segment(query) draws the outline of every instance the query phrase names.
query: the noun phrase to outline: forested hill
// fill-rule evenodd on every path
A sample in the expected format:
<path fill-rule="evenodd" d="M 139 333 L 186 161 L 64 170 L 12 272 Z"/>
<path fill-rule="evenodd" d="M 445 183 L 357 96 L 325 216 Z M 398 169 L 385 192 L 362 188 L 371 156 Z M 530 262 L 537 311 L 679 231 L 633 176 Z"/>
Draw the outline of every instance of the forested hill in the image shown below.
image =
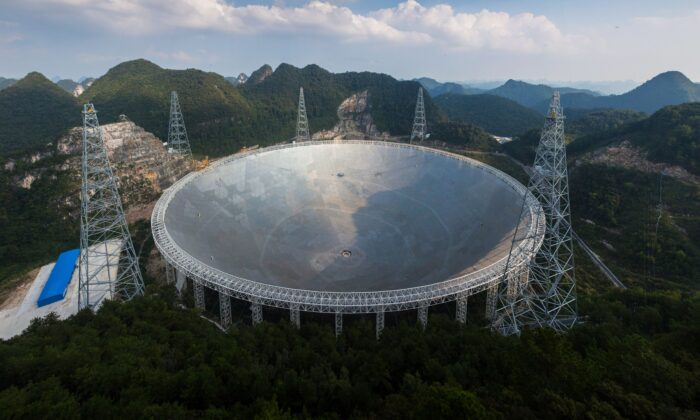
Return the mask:
<path fill-rule="evenodd" d="M 502 85 L 494 89 L 487 91 L 486 93 L 510 99 L 524 106 L 531 107 L 537 106 L 544 101 L 548 103 L 554 91 L 559 91 L 562 95 L 574 93 L 583 94 L 588 96 L 595 97 L 597 93 L 589 90 L 564 87 L 555 88 L 541 84 L 537 85 L 511 79 Z"/>
<path fill-rule="evenodd" d="M 312 131 L 331 128 L 338 120 L 337 109 L 342 100 L 357 92 L 368 90 L 370 101 L 370 112 L 378 128 L 396 135 L 409 135 L 414 115 L 416 97 L 420 84 L 412 81 L 398 81 L 389 75 L 367 72 L 350 72 L 334 74 L 316 65 L 309 65 L 301 69 L 283 63 L 261 82 L 253 83 L 249 80 L 242 88 L 243 95 L 249 100 L 260 116 L 272 119 L 266 124 L 270 125 L 281 124 L 278 141 L 291 137 L 296 123 L 296 117 L 299 87 L 304 87 L 308 118 Z M 445 118 L 427 95 L 425 99 L 426 113 L 429 125 Z"/>
<path fill-rule="evenodd" d="M 93 101 L 98 109 L 101 123 L 114 122 L 120 114 L 126 114 L 131 120 L 165 140 L 167 136 L 170 91 L 178 91 L 193 150 L 201 154 L 222 155 L 231 153 L 246 145 L 256 144 L 265 145 L 290 139 L 294 134 L 299 87 L 304 87 L 310 126 L 313 131 L 330 128 L 337 122 L 337 108 L 341 101 L 354 93 L 369 90 L 371 113 L 379 130 L 396 135 L 407 135 L 411 129 L 418 83 L 411 81 L 399 81 L 387 75 L 367 72 L 331 73 L 315 65 L 310 65 L 300 69 L 284 63 L 273 71 L 269 66 L 263 66 L 244 84 L 234 87 L 220 75 L 195 69 L 179 70 L 164 69 L 146 60 L 134 60 L 117 65 L 93 83 L 80 98 L 80 102 Z M 20 129 L 15 120 L 43 118 L 42 131 L 24 142 L 34 144 L 58 137 L 63 129 L 80 124 L 80 116 L 77 101 L 50 81 L 30 75 L 25 82 L 0 93 L 0 98 L 17 102 L 22 106 L 12 105 L 16 111 L 12 115 L 5 116 L 5 131 L 0 139 L 0 146 L 11 144 L 13 140 L 32 130 Z M 429 125 L 446 118 L 427 95 L 425 100 Z M 48 113 L 32 114 L 30 104 L 40 104 Z M 0 103 L 0 110 L 11 109 L 11 103 Z M 37 95 L 52 98 L 46 106 L 46 99 L 39 100 Z M 31 96 L 27 96 L 27 87 L 31 87 Z M 45 124 L 48 117 L 52 124 Z"/>
<path fill-rule="evenodd" d="M 4 155 L 31 150 L 54 140 L 69 128 L 80 124 L 81 118 L 79 105 L 74 97 L 39 73 L 33 72 L 9 87 L 0 91 L 0 155 Z"/>
<path fill-rule="evenodd" d="M 625 140 L 645 151 L 649 160 L 675 165 L 679 165 L 695 175 L 700 175 L 700 103 L 688 103 L 680 105 L 666 107 L 658 111 L 649 117 L 640 121 L 630 123 L 614 129 L 582 137 L 574 142 L 569 146 L 570 154 L 574 156 L 614 143 Z"/>
<path fill-rule="evenodd" d="M 81 101 L 94 101 L 102 123 L 115 121 L 120 114 L 125 114 L 136 123 L 163 139 L 167 139 L 170 93 L 173 89 L 178 92 L 186 123 L 194 149 L 204 153 L 209 152 L 207 145 L 202 143 L 198 135 L 202 130 L 202 125 L 210 121 L 233 120 L 241 129 L 241 133 L 245 132 L 243 128 L 254 113 L 241 93 L 220 75 L 193 69 L 181 70 L 166 70 L 146 60 L 136 60 L 117 65 L 95 81 L 81 96 Z"/>
<path fill-rule="evenodd" d="M 435 97 L 435 102 L 447 115 L 450 119 L 475 124 L 496 135 L 505 136 L 514 136 L 534 128 L 542 127 L 544 117 L 536 111 L 521 105 L 514 101 L 498 96 L 488 94 L 470 95 L 446 94 Z"/>
<path fill-rule="evenodd" d="M 484 92 L 484 90 L 452 82 L 447 82 L 443 83 L 439 82 L 434 79 L 426 77 L 422 77 L 413 80 L 420 83 L 426 91 L 427 90 L 432 97 L 436 97 L 445 94 L 462 94 L 466 95 L 473 94 L 479 94 Z"/>
<path fill-rule="evenodd" d="M 654 112 L 665 106 L 700 101 L 700 85 L 694 83 L 682 73 L 677 71 L 669 71 L 658 75 L 634 89 L 621 95 L 599 96 L 592 96 L 585 93 L 568 93 L 562 92 L 562 105 L 566 108 L 605 108 L 628 109 L 649 113 Z M 544 99 L 533 107 L 544 112 L 547 108 L 548 101 Z"/>
<path fill-rule="evenodd" d="M 621 109 L 565 109 L 564 112 L 566 117 L 565 130 L 567 135 L 572 139 L 587 135 L 613 130 L 627 124 L 640 121 L 649 116 L 644 113 L 636 111 Z"/>

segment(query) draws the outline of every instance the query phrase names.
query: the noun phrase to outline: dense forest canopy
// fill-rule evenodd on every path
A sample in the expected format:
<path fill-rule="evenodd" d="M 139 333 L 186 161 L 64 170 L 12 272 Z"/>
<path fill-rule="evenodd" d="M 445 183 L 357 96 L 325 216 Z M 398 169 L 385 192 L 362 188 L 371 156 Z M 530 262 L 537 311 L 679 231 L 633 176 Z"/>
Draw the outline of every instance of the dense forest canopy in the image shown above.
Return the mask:
<path fill-rule="evenodd" d="M 303 320 L 299 333 L 286 320 L 249 327 L 246 320 L 225 334 L 190 310 L 180 309 L 173 299 L 173 290 L 152 288 L 149 295 L 127 304 L 108 303 L 95 315 L 85 310 L 66 323 L 48 319 L 35 322 L 24 335 L 0 344 L 0 406 L 8 417 L 119 417 L 191 418 L 195 416 L 246 418 L 312 417 L 331 418 L 609 418 L 660 419 L 698 416 L 700 408 L 700 366 L 695 353 L 700 345 L 700 296 L 635 291 L 612 292 L 582 301 L 586 322 L 561 336 L 549 330 L 526 331 L 521 337 L 502 337 L 490 333 L 472 319 L 466 328 L 442 314 L 432 315 L 426 332 L 405 318 L 385 330 L 381 340 L 376 342 L 371 318 L 352 321 L 338 340 L 334 337 L 330 318 L 325 322 Z"/>
<path fill-rule="evenodd" d="M 570 109 L 563 109 L 566 116 L 566 132 L 568 136 L 576 138 L 585 135 L 598 133 L 613 130 L 629 123 L 635 122 L 643 119 L 648 116 L 642 112 L 620 109 Z"/>

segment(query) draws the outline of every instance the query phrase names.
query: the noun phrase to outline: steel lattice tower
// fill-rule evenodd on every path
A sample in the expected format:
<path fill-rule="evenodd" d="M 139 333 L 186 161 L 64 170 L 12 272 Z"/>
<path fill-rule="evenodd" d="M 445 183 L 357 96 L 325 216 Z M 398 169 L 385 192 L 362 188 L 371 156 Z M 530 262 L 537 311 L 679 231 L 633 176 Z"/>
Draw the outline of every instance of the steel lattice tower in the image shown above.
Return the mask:
<path fill-rule="evenodd" d="M 423 92 L 423 88 L 419 87 L 418 95 L 415 110 L 414 122 L 410 139 L 411 144 L 417 138 L 420 143 L 424 141 L 426 137 L 426 122 L 424 105 Z"/>
<path fill-rule="evenodd" d="M 170 112 L 168 136 L 168 147 L 172 152 L 191 158 L 191 150 L 183 117 L 177 93 L 178 92 L 172 91 L 171 96 Z"/>
<path fill-rule="evenodd" d="M 545 233 L 542 245 L 535 257 L 529 262 L 529 271 L 512 273 L 506 268 L 506 283 L 500 287 L 498 307 L 494 319 L 494 328 L 505 335 L 519 333 L 523 326 L 540 327 L 550 327 L 558 331 L 563 331 L 572 327 L 577 319 L 577 310 L 574 269 L 574 261 L 569 196 L 567 163 L 564 136 L 564 117 L 560 103 L 559 93 L 555 92 L 551 101 L 538 147 L 528 188 L 529 193 L 538 200 L 542 207 L 545 220 Z M 516 246 L 519 240 L 516 229 L 511 250 Z M 528 193 L 524 200 L 531 198 Z"/>
<path fill-rule="evenodd" d="M 95 108 L 89 103 L 83 107 L 83 142 L 81 202 L 81 251 L 79 269 L 79 309 L 88 308 L 97 309 L 105 299 L 129 300 L 135 296 L 143 294 L 144 286 L 136 254 L 132 243 L 117 187 L 116 179 L 110 166 Z"/>
<path fill-rule="evenodd" d="M 299 93 L 298 112 L 297 125 L 295 141 L 306 141 L 310 140 L 309 126 L 306 111 L 305 100 L 304 96 L 303 87 L 300 87 Z"/>

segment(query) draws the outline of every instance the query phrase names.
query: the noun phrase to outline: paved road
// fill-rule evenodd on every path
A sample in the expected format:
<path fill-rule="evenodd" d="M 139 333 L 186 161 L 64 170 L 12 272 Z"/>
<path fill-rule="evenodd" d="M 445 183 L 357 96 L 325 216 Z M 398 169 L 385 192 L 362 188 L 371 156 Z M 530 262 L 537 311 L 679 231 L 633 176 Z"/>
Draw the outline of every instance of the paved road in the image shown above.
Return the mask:
<path fill-rule="evenodd" d="M 592 261 L 596 264 L 601 271 L 613 284 L 615 286 L 619 288 L 626 289 L 626 287 L 619 279 L 602 261 L 598 255 L 594 253 L 588 245 L 572 230 L 573 236 L 579 244 L 584 250 L 588 255 Z"/>

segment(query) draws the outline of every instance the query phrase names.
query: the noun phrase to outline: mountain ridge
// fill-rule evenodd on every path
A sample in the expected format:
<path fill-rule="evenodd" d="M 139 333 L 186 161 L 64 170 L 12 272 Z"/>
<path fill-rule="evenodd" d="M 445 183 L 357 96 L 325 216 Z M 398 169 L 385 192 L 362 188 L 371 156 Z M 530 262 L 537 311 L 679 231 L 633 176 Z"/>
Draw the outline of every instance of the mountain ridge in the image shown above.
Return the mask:
<path fill-rule="evenodd" d="M 533 84 L 512 79 L 510 79 L 502 85 L 486 92 L 490 94 L 507 98 L 527 107 L 532 107 L 539 104 L 543 101 L 549 101 L 554 91 L 558 91 L 562 94 L 570 93 L 585 94 L 595 97 L 598 93 L 585 89 L 581 89 L 565 87 L 552 87 L 542 84 Z"/>
<path fill-rule="evenodd" d="M 666 106 L 700 101 L 700 84 L 694 83 L 679 71 L 667 71 L 657 75 L 624 94 L 594 97 L 580 93 L 570 93 L 562 94 L 561 100 L 563 107 L 580 108 L 605 108 L 628 109 L 649 113 L 653 113 Z M 547 101 L 545 99 L 533 107 L 539 111 L 546 113 Z"/>
<path fill-rule="evenodd" d="M 484 93 L 485 90 L 454 82 L 438 82 L 437 80 L 427 77 L 419 77 L 412 80 L 421 84 L 426 91 L 433 97 L 436 97 L 445 94 L 460 94 L 467 95 Z"/>

